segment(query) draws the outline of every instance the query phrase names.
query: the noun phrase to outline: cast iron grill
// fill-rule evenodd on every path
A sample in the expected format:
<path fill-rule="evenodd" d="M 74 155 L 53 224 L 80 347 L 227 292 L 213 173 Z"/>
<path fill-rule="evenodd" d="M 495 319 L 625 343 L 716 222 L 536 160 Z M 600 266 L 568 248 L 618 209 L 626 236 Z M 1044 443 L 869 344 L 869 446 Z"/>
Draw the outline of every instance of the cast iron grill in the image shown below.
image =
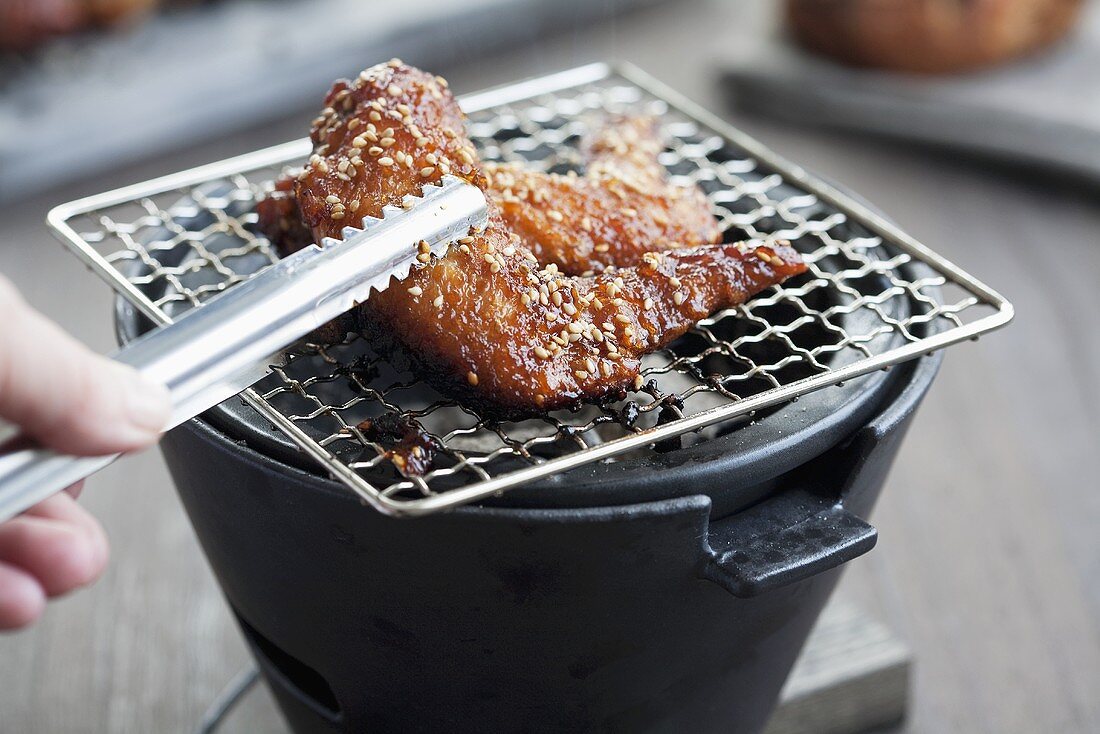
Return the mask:
<path fill-rule="evenodd" d="M 530 166 L 559 172 L 582 167 L 576 143 L 591 123 L 610 112 L 657 116 L 669 142 L 661 159 L 674 178 L 705 189 L 728 241 L 790 239 L 809 263 L 809 272 L 740 306 L 703 320 L 686 336 L 645 360 L 642 382 L 623 401 L 558 412 L 519 422 L 495 423 L 443 396 L 375 354 L 356 335 L 335 346 L 300 345 L 242 397 L 330 473 L 379 510 L 394 515 L 419 515 L 478 500 L 548 475 L 639 450 L 664 450 L 707 437 L 803 394 L 883 368 L 999 327 L 1012 319 L 1012 306 L 995 292 L 854 201 L 634 69 L 597 64 L 463 98 L 471 136 L 486 160 L 524 161 Z M 166 323 L 274 261 L 278 255 L 256 228 L 255 205 L 281 171 L 304 160 L 310 152 L 309 140 L 302 140 L 57 207 L 49 221 L 77 254 L 153 323 Z M 393 461 L 392 446 L 375 441 L 358 427 L 367 419 L 396 418 L 429 434 L 433 457 L 426 473 L 405 476 Z"/>

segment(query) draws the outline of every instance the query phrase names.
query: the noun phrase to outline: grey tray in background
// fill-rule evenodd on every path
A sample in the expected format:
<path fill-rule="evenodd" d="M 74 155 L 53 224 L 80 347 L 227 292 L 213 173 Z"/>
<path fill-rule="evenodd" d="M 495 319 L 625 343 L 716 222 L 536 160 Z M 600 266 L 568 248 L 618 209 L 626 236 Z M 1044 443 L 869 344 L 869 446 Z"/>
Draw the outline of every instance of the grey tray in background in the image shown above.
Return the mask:
<path fill-rule="evenodd" d="M 742 110 L 762 113 L 789 120 L 915 141 L 1075 175 L 1100 184 L 1100 2 L 1089 3 L 1074 34 L 1050 52 L 994 69 L 964 75 L 927 77 L 848 68 L 803 52 L 784 36 L 776 21 L 773 32 L 729 64 L 724 71 L 735 104 Z"/>
<path fill-rule="evenodd" d="M 653 5 L 664 0 L 466 0 L 462 2 L 390 2 L 386 0 L 225 0 L 219 3 L 160 15 L 135 30 L 59 40 L 29 61 L 0 57 L 0 203 L 116 165 L 249 126 L 301 108 L 315 108 L 333 80 L 394 56 L 443 73 L 451 64 L 504 47 L 528 43 L 549 32 L 588 24 L 637 6 Z"/>

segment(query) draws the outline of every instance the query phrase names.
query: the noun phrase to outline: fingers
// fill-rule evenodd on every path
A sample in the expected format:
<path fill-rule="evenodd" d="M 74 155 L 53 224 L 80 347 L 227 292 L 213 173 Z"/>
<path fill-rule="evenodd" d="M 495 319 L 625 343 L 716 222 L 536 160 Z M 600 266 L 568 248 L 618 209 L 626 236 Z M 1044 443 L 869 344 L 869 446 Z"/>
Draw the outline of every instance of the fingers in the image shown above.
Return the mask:
<path fill-rule="evenodd" d="M 0 630 L 12 630 L 31 624 L 42 614 L 46 600 L 45 593 L 37 580 L 27 572 L 0 561 Z"/>
<path fill-rule="evenodd" d="M 61 494 L 49 499 L 29 512 L 0 526 L 0 562 L 28 573 L 35 579 L 47 596 L 54 597 L 91 583 L 99 577 L 106 565 L 109 553 L 106 539 L 97 522 L 68 496 Z"/>
<path fill-rule="evenodd" d="M 109 552 L 106 536 L 98 522 L 67 493 L 61 493 L 38 504 L 19 517 L 0 525 L 0 630 L 16 629 L 32 623 L 41 615 L 47 597 L 55 597 L 91 583 L 97 579 L 107 564 Z"/>
<path fill-rule="evenodd" d="M 106 454 L 137 449 L 154 442 L 169 420 L 171 406 L 165 388 L 142 379 L 134 369 L 95 354 L 26 304 L 11 285 L 0 276 L 0 313 L 5 318 L 0 327 L 0 415 L 45 445 L 63 452 L 84 455 Z"/>

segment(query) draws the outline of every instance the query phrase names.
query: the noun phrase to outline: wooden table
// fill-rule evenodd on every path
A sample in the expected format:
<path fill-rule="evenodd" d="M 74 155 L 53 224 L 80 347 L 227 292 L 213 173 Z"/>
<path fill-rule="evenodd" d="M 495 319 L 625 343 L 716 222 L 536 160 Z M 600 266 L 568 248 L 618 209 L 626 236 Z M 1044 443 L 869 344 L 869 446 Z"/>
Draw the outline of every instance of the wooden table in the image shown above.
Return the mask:
<path fill-rule="evenodd" d="M 1007 330 L 953 349 L 909 437 L 874 519 L 882 534 L 876 551 L 852 564 L 843 589 L 911 642 L 918 660 L 907 732 L 1088 732 L 1100 730 L 1100 396 L 1100 332 L 1095 295 L 1100 279 L 1100 209 L 1096 191 L 925 151 L 732 116 L 717 82 L 720 62 L 732 58 L 773 22 L 768 3 L 680 3 L 643 12 L 510 54 L 474 60 L 445 72 L 460 92 L 597 59 L 629 59 L 761 138 L 783 154 L 866 196 L 924 242 L 983 277 L 1016 303 L 1018 320 Z M 178 503 L 159 455 L 153 451 L 109 468 L 90 482 L 85 501 L 103 520 L 115 546 L 112 568 L 96 586 L 53 605 L 37 628 L 0 640 L 0 730 L 7 732 L 186 731 L 248 657 Z M 53 203 L 300 136 L 312 113 L 301 109 L 282 122 L 162 157 L 0 211 L 0 268 L 35 305 L 102 352 L 112 347 L 109 295 L 44 231 L 43 214 Z M 257 728 L 272 720 L 270 710 L 253 703 L 248 710 Z"/>

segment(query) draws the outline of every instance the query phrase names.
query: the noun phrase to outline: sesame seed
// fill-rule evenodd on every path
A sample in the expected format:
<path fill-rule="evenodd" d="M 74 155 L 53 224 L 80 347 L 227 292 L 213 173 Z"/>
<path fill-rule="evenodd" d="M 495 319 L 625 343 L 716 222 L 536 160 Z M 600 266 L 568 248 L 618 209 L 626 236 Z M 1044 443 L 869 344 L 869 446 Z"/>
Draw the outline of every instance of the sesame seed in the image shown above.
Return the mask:
<path fill-rule="evenodd" d="M 562 213 L 556 210 L 550 210 L 546 213 L 549 218 L 559 222 L 563 221 L 564 217 Z"/>
<path fill-rule="evenodd" d="M 422 288 L 418 286 L 414 286 L 407 289 L 409 293 L 414 296 L 419 296 L 423 294 Z"/>
<path fill-rule="evenodd" d="M 644 380 L 640 374 L 636 375 L 633 381 L 633 386 L 635 390 L 640 390 L 644 384 Z"/>
<path fill-rule="evenodd" d="M 391 166 L 395 163 L 392 158 L 388 156 L 383 156 L 378 159 L 378 163 L 383 166 L 387 167 Z"/>
<path fill-rule="evenodd" d="M 615 318 L 619 323 L 628 324 L 630 323 L 630 318 L 625 315 L 620 313 L 615 316 Z"/>
<path fill-rule="evenodd" d="M 487 262 L 491 264 L 496 264 L 495 259 L 492 254 L 488 253 L 483 253 L 483 259 Z"/>
<path fill-rule="evenodd" d="M 552 295 L 551 298 L 556 306 L 562 306 L 562 298 L 561 293 L 555 290 Z"/>
<path fill-rule="evenodd" d="M 378 144 L 384 148 L 393 146 L 396 142 L 394 138 L 390 137 L 385 137 L 378 141 Z"/>
<path fill-rule="evenodd" d="M 685 299 L 684 294 L 678 291 L 673 294 L 673 300 L 676 305 L 681 305 Z"/>
<path fill-rule="evenodd" d="M 387 92 L 392 96 L 401 96 L 402 92 L 401 88 L 395 84 L 390 84 L 387 89 Z"/>
<path fill-rule="evenodd" d="M 514 255 L 516 251 L 514 246 L 510 245 L 504 248 L 503 253 L 506 256 L 510 256 Z"/>
<path fill-rule="evenodd" d="M 330 204 L 334 204 L 339 203 L 339 198 L 334 195 L 328 195 L 326 198 L 326 202 Z"/>
<path fill-rule="evenodd" d="M 367 141 L 362 135 L 355 137 L 352 141 L 352 146 L 357 148 L 361 148 L 366 147 Z"/>
<path fill-rule="evenodd" d="M 654 304 L 653 300 L 650 298 L 646 298 L 643 305 L 644 309 L 649 310 L 653 308 Z"/>
<path fill-rule="evenodd" d="M 594 361 L 590 358 L 585 358 L 585 366 L 589 372 L 594 372 L 596 369 L 596 365 Z"/>
<path fill-rule="evenodd" d="M 669 278 L 669 283 L 675 288 L 680 288 L 682 284 L 679 278 L 674 276 Z"/>
<path fill-rule="evenodd" d="M 567 314 L 571 316 L 575 315 L 577 311 L 576 307 L 569 303 L 564 303 L 562 306 L 563 310 Z"/>
<path fill-rule="evenodd" d="M 426 178 L 431 176 L 435 172 L 435 168 L 431 166 L 427 166 L 420 169 L 420 173 L 421 177 L 425 177 Z"/>
<path fill-rule="evenodd" d="M 373 146 L 368 149 L 368 154 L 375 157 L 379 156 L 383 153 L 383 149 L 377 146 Z"/>
<path fill-rule="evenodd" d="M 344 211 L 339 210 L 331 213 L 329 217 L 333 220 L 339 220 L 344 219 L 345 215 Z"/>
<path fill-rule="evenodd" d="M 521 294 L 521 303 L 525 306 L 529 305 L 531 301 L 531 296 L 525 292 Z"/>
<path fill-rule="evenodd" d="M 444 299 L 442 293 L 433 300 L 433 304 L 435 308 L 439 309 L 443 305 Z"/>
<path fill-rule="evenodd" d="M 549 359 L 551 355 L 546 349 L 540 346 L 537 346 L 533 349 L 536 356 L 542 359 Z"/>
<path fill-rule="evenodd" d="M 583 370 L 575 370 L 574 375 L 579 379 L 583 380 L 588 378 L 589 373 Z"/>
<path fill-rule="evenodd" d="M 381 115 L 376 111 L 371 111 L 369 114 L 370 119 L 377 122 L 381 120 Z"/>
<path fill-rule="evenodd" d="M 423 147 L 429 144 L 430 140 L 426 137 L 417 137 L 416 144 L 419 147 Z"/>
<path fill-rule="evenodd" d="M 606 362 L 600 362 L 600 370 L 604 377 L 610 377 L 612 373 L 612 368 L 610 364 Z"/>
<path fill-rule="evenodd" d="M 572 334 L 579 334 L 583 332 L 583 328 L 580 323 L 576 322 L 571 322 L 566 326 L 567 331 Z"/>
<path fill-rule="evenodd" d="M 467 380 L 470 385 L 475 386 L 478 384 L 478 375 L 472 371 L 467 372 Z"/>

